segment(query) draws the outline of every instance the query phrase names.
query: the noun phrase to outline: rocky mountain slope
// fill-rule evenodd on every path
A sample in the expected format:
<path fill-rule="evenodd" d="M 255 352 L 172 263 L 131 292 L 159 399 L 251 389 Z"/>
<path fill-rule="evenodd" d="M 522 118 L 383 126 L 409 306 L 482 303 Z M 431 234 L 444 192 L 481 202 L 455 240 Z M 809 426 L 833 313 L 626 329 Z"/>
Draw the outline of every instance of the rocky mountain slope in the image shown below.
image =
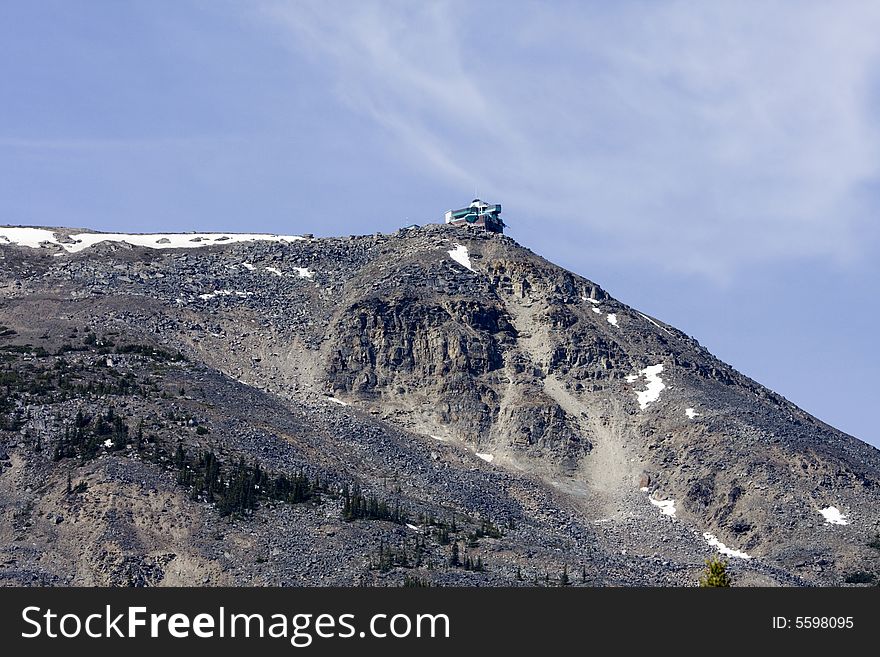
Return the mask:
<path fill-rule="evenodd" d="M 0 227 L 0 538 L 0 581 L 7 584 L 299 584 L 636 585 L 691 585 L 714 552 L 726 554 L 739 584 L 809 585 L 866 580 L 878 573 L 880 451 L 829 426 L 721 362 L 684 333 L 621 303 L 596 284 L 546 261 L 507 237 L 441 225 L 377 235 L 332 239 L 247 235 L 106 235 L 83 231 Z"/>

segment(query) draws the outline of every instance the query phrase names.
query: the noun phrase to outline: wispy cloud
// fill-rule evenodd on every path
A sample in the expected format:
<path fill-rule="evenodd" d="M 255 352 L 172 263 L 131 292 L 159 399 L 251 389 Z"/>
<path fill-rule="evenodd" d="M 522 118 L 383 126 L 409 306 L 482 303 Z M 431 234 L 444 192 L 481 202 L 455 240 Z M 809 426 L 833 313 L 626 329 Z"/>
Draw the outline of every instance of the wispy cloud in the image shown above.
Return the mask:
<path fill-rule="evenodd" d="M 803 257 L 848 261 L 859 256 L 878 206 L 865 193 L 880 182 L 880 141 L 876 101 L 880 47 L 880 6 L 875 3 L 630 3 L 473 5 L 461 3 L 295 3 L 263 4 L 265 15 L 284 29 L 297 55 L 312 58 L 351 109 L 373 118 L 414 161 L 470 191 L 475 183 L 481 192 L 504 201 L 513 216 L 554 223 L 571 233 L 570 248 L 583 248 L 595 256 L 639 260 L 725 279 L 751 263 Z"/>

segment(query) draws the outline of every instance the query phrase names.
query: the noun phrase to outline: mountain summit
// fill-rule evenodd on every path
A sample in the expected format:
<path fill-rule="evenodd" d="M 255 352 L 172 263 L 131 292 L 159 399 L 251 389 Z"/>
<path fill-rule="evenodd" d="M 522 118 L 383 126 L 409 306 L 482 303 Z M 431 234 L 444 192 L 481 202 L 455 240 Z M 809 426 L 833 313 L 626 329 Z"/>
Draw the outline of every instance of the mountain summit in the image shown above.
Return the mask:
<path fill-rule="evenodd" d="M 880 522 L 880 451 L 823 423 L 719 360 L 686 334 L 615 299 L 597 284 L 540 258 L 505 235 L 455 226 L 433 225 L 385 235 L 333 237 L 222 234 L 120 235 L 77 230 L 0 227 L 0 381 L 6 393 L 0 403 L 0 580 L 9 584 L 290 584 L 395 585 L 403 581 L 469 585 L 689 585 L 695 583 L 707 557 L 720 551 L 740 584 L 834 584 L 871 579 Z"/>

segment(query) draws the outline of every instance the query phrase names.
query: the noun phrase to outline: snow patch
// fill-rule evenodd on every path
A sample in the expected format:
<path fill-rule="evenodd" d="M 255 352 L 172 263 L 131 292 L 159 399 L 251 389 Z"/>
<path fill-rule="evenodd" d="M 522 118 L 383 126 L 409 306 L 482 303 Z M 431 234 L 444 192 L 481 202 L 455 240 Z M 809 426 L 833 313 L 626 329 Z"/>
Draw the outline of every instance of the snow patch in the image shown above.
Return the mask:
<path fill-rule="evenodd" d="M 406 526 L 410 529 L 414 531 L 420 532 L 421 531 L 420 528 L 412 524 L 408 523 L 406 523 Z"/>
<path fill-rule="evenodd" d="M 294 269 L 301 278 L 312 278 L 314 274 L 308 268 L 302 267 L 294 267 Z"/>
<path fill-rule="evenodd" d="M 656 500 L 653 496 L 649 496 L 649 500 L 651 504 L 659 508 L 662 514 L 674 518 L 676 517 L 675 499 L 661 500 Z"/>
<path fill-rule="evenodd" d="M 847 516 L 843 514 L 837 507 L 830 506 L 820 510 L 820 513 L 825 519 L 826 524 L 843 525 L 848 525 L 849 523 Z"/>
<path fill-rule="evenodd" d="M 35 228 L 1 227 L 0 230 L 0 243 L 5 244 L 15 244 L 32 248 L 39 248 L 42 244 L 47 242 L 54 244 L 58 243 L 53 231 L 45 229 Z"/>
<path fill-rule="evenodd" d="M 656 327 L 662 330 L 671 336 L 673 335 L 670 331 L 651 318 L 646 315 L 639 313 L 643 318 L 652 324 Z"/>
<path fill-rule="evenodd" d="M 618 326 L 618 322 L 617 317 L 615 313 L 609 313 L 606 318 L 609 323 L 615 326 Z"/>
<path fill-rule="evenodd" d="M 249 292 L 241 291 L 234 291 L 225 289 L 221 289 L 211 293 L 200 294 L 199 297 L 203 300 L 209 300 L 218 296 L 234 296 L 243 297 L 252 296 L 253 293 Z"/>
<path fill-rule="evenodd" d="M 751 559 L 751 556 L 744 552 L 733 549 L 728 547 L 719 541 L 716 536 L 708 532 L 704 532 L 703 535 L 709 546 L 715 548 L 719 553 L 723 555 L 741 559 Z"/>
<path fill-rule="evenodd" d="M 640 408 L 644 410 L 652 403 L 658 400 L 662 391 L 667 387 L 659 375 L 663 370 L 663 364 L 657 364 L 645 368 L 640 371 L 638 375 L 628 375 L 625 380 L 629 383 L 633 383 L 638 379 L 640 375 L 645 377 L 647 384 L 646 390 L 636 392 Z"/>
<path fill-rule="evenodd" d="M 701 413 L 697 413 L 694 408 L 686 408 L 685 411 L 686 416 L 690 419 L 693 419 L 697 416 Z"/>
<path fill-rule="evenodd" d="M 430 435 L 431 438 L 442 442 L 447 442 L 447 438 L 437 435 Z"/>
<path fill-rule="evenodd" d="M 249 263 L 242 263 L 242 266 L 250 271 L 254 271 L 255 270 L 255 266 L 253 264 Z"/>
<path fill-rule="evenodd" d="M 15 244 L 38 249 L 44 243 L 56 244 L 69 253 L 76 253 L 102 242 L 124 242 L 130 245 L 156 249 L 191 248 L 234 243 L 260 241 L 289 242 L 304 240 L 302 236 L 292 236 L 269 234 L 223 233 L 163 233 L 141 234 L 106 233 L 83 233 L 71 234 L 68 242 L 60 242 L 53 231 L 47 229 L 24 227 L 0 227 L 0 244 Z"/>
<path fill-rule="evenodd" d="M 331 402 L 341 406 L 349 406 L 349 404 L 337 398 L 333 397 L 329 397 L 326 399 Z"/>
<path fill-rule="evenodd" d="M 599 308 L 594 306 L 593 308 L 592 306 L 592 311 L 597 314 L 602 314 L 602 312 Z"/>
<path fill-rule="evenodd" d="M 493 462 L 494 458 L 494 455 L 486 453 L 476 453 L 476 456 L 480 458 L 489 463 Z"/>
<path fill-rule="evenodd" d="M 457 262 L 466 268 L 471 271 L 475 271 L 472 266 L 471 263 L 468 250 L 466 246 L 460 244 L 456 244 L 454 249 L 448 251 L 450 257 Z"/>
<path fill-rule="evenodd" d="M 110 439 L 108 439 L 103 442 L 104 447 L 108 449 L 112 448 L 114 445 L 113 441 Z"/>
<path fill-rule="evenodd" d="M 265 270 L 277 276 L 282 277 L 283 273 L 278 269 L 274 267 L 266 267 Z"/>
<path fill-rule="evenodd" d="M 598 300 L 584 296 L 581 296 L 582 300 L 585 301 L 589 302 L 593 304 L 598 304 L 602 303 Z"/>

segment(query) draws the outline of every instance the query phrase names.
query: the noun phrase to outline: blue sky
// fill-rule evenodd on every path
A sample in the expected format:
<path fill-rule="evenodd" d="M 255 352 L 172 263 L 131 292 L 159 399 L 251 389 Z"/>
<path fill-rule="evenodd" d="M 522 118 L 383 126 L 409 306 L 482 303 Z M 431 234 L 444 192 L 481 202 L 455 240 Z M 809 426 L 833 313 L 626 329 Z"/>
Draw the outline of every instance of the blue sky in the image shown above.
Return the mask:
<path fill-rule="evenodd" d="M 392 231 L 401 225 L 439 220 L 444 210 L 479 196 L 503 204 L 512 237 L 546 257 L 598 282 L 618 298 L 681 328 L 728 362 L 831 424 L 880 446 L 875 410 L 880 381 L 876 323 L 880 320 L 880 39 L 880 4 L 873 2 L 373 2 L 74 1 L 21 0 L 0 3 L 0 223 L 73 226 L 109 230 L 264 230 L 328 235 Z"/>

